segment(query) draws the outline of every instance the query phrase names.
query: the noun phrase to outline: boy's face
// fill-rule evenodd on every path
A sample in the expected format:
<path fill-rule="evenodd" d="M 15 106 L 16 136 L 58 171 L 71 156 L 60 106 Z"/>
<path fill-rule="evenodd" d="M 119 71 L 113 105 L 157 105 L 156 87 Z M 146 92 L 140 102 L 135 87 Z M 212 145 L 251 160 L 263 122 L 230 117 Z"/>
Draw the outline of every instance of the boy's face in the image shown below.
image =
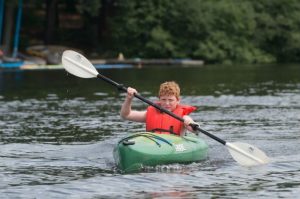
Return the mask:
<path fill-rule="evenodd" d="M 176 108 L 179 103 L 179 99 L 178 99 L 173 95 L 167 95 L 165 96 L 160 96 L 159 100 L 162 107 L 170 111 L 172 111 Z"/>

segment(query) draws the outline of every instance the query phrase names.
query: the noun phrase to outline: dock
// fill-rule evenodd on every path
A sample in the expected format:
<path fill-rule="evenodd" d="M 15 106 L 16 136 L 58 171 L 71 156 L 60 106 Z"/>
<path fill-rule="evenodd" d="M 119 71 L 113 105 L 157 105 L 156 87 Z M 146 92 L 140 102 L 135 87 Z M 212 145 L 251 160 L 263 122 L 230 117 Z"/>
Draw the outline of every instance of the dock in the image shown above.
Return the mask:
<path fill-rule="evenodd" d="M 116 59 L 92 59 L 90 60 L 93 65 L 98 69 L 114 69 L 135 68 L 141 68 L 145 66 L 169 66 L 173 65 L 182 66 L 201 66 L 205 63 L 201 60 L 181 59 L 144 59 L 137 58 L 133 59 L 126 59 L 122 60 Z M 9 69 L 30 70 L 56 70 L 63 69 L 63 68 L 62 64 L 55 64 L 51 65 L 41 64 L 37 64 L 33 62 L 23 61 L 25 62 L 20 62 L 12 63 L 14 62 L 6 63 L 0 63 L 0 69 Z"/>
<path fill-rule="evenodd" d="M 126 59 L 122 60 L 118 59 L 97 59 L 91 60 L 91 63 L 96 64 L 98 63 L 103 64 L 128 64 L 137 66 L 150 65 L 172 65 L 191 66 L 200 66 L 204 64 L 204 61 L 202 60 L 182 59 L 144 59 L 136 58 L 134 59 Z"/>

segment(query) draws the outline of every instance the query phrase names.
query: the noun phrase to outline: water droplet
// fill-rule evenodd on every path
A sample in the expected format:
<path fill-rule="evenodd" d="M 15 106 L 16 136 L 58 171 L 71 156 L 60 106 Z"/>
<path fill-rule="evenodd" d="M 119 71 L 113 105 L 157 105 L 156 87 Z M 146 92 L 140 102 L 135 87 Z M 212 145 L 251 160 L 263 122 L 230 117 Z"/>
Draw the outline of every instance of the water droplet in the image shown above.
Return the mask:
<path fill-rule="evenodd" d="M 254 152 L 254 148 L 253 147 L 249 147 L 248 150 L 251 154 L 252 153 Z"/>

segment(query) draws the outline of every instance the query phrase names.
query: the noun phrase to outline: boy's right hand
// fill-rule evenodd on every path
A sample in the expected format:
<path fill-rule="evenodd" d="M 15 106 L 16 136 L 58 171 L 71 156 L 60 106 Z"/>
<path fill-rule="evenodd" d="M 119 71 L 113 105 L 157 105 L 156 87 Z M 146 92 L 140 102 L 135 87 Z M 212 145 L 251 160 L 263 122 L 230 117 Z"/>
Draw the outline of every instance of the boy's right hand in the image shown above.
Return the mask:
<path fill-rule="evenodd" d="M 133 98 L 135 93 L 137 93 L 136 89 L 129 87 L 127 89 L 127 96 L 130 100 L 131 99 Z"/>

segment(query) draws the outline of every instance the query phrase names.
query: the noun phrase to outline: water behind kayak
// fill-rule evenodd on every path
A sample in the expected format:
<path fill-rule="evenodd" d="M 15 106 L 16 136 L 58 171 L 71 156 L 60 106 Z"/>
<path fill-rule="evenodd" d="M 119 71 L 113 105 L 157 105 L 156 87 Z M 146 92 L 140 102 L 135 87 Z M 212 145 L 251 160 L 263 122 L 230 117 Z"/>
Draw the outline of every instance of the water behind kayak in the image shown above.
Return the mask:
<path fill-rule="evenodd" d="M 202 162 L 185 165 L 177 164 L 146 168 L 142 173 L 124 174 L 117 172 L 113 158 L 112 151 L 117 141 L 128 133 L 144 131 L 144 125 L 120 120 L 119 111 L 124 95 L 101 80 L 76 78 L 61 70 L 51 71 L 0 71 L 0 198 L 157 198 L 206 198 L 210 197 L 251 198 L 257 197 L 268 198 L 296 198 L 300 193 L 300 142 L 299 138 L 300 128 L 300 67 L 295 65 L 270 66 L 206 66 L 199 68 L 160 67 L 137 69 L 103 70 L 101 73 L 120 83 L 137 88 L 144 96 L 154 101 L 158 84 L 167 80 L 176 80 L 182 87 L 182 102 L 196 106 L 198 110 L 192 115 L 195 120 L 200 122 L 202 128 L 229 142 L 241 141 L 259 147 L 272 159 L 270 164 L 251 168 L 241 167 L 233 160 L 224 146 L 206 136 L 200 135 L 209 143 L 209 158 Z M 136 99 L 133 106 L 138 109 L 143 109 L 147 106 Z"/>

